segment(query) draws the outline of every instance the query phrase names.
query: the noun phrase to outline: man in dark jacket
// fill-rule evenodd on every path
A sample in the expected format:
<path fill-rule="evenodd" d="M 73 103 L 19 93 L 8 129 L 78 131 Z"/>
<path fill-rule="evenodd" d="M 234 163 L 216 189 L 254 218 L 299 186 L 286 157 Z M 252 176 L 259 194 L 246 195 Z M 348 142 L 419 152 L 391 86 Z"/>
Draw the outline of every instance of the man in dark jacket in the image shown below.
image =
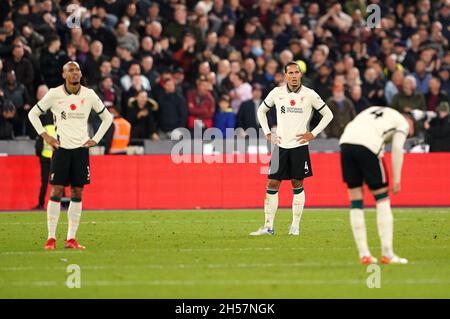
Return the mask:
<path fill-rule="evenodd" d="M 362 95 L 362 91 L 361 86 L 357 85 L 356 85 L 350 88 L 350 99 L 354 105 L 355 110 L 357 115 L 358 114 L 365 109 L 370 106 L 370 102 L 363 96 Z"/>
<path fill-rule="evenodd" d="M 429 124 L 425 122 L 424 126 L 426 130 L 426 140 L 430 147 L 430 152 L 450 152 L 450 109 L 449 103 L 445 102 L 441 102 L 436 109 L 438 116 L 432 120 L 431 120 Z"/>
<path fill-rule="evenodd" d="M 173 131 L 178 128 L 186 127 L 188 113 L 185 99 L 180 94 L 176 92 L 175 82 L 173 78 L 165 78 L 163 85 L 163 90 L 157 97 L 157 101 L 159 104 L 158 119 L 159 136 L 160 134 L 161 139 L 170 139 Z"/>
<path fill-rule="evenodd" d="M 353 104 L 351 100 L 344 96 L 344 87 L 342 84 L 338 84 L 333 87 L 333 94 L 330 98 L 325 101 L 328 106 L 333 113 L 334 117 L 330 124 L 326 127 L 325 132 L 328 138 L 339 138 L 343 132 L 346 125 L 356 116 L 356 112 Z"/>
<path fill-rule="evenodd" d="M 254 128 L 257 132 L 259 127 L 259 123 L 257 119 L 257 110 L 262 101 L 262 86 L 257 83 L 252 86 L 252 99 L 246 101 L 242 103 L 237 114 L 237 128 L 241 128 L 245 130 L 249 128 Z"/>
<path fill-rule="evenodd" d="M 26 135 L 27 120 L 26 120 L 28 112 L 31 107 L 29 103 L 30 103 L 30 97 L 27 89 L 22 83 L 18 83 L 16 77 L 14 70 L 7 72 L 6 78 L 6 82 L 2 89 L 5 97 L 13 103 L 15 107 L 17 115 L 18 121 L 14 128 L 15 136 L 21 136 Z"/>
<path fill-rule="evenodd" d="M 4 98 L 2 90 L 0 88 L 0 140 L 10 140 L 14 139 L 14 123 L 17 122 L 16 112 L 15 108 L 13 104 L 10 100 Z"/>
<path fill-rule="evenodd" d="M 65 63 L 69 60 L 65 52 L 60 50 L 61 44 L 59 37 L 55 35 L 49 38 L 47 49 L 43 50 L 40 58 L 40 62 L 41 68 L 40 72 L 42 75 L 44 84 L 46 84 L 49 88 L 53 88 L 62 84 L 61 73 L 62 68 Z"/>
<path fill-rule="evenodd" d="M 114 56 L 117 44 L 117 40 L 112 31 L 102 25 L 102 18 L 97 15 L 92 15 L 91 20 L 91 27 L 85 33 L 90 36 L 93 41 L 98 40 L 103 44 L 104 52 L 106 56 L 110 57 Z"/>
<path fill-rule="evenodd" d="M 32 64 L 29 59 L 24 56 L 24 45 L 19 41 L 13 46 L 12 56 L 6 60 L 5 67 L 6 71 L 14 71 L 17 77 L 17 81 L 24 84 L 28 88 L 32 90 L 32 87 L 34 79 L 34 70 Z"/>

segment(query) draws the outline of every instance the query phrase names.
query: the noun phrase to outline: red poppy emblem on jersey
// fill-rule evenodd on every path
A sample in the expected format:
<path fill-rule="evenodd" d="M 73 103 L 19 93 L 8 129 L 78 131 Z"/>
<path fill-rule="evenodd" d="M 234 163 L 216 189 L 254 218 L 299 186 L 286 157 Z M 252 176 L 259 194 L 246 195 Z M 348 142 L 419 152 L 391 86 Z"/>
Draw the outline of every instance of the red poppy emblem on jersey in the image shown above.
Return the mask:
<path fill-rule="evenodd" d="M 70 107 L 70 109 L 73 111 L 77 109 L 75 108 L 77 108 L 75 104 L 71 104 Z"/>
<path fill-rule="evenodd" d="M 296 100 L 291 100 L 290 103 L 291 106 L 294 106 L 296 104 L 295 101 Z"/>

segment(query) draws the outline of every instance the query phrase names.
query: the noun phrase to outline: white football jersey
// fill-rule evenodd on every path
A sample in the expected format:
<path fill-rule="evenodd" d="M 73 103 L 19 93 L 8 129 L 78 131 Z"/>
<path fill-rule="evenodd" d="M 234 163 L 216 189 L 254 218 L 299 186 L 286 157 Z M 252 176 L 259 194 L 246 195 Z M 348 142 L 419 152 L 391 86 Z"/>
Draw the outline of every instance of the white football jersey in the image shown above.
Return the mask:
<path fill-rule="evenodd" d="M 92 108 L 98 114 L 104 112 L 108 112 L 103 103 L 93 90 L 83 86 L 81 86 L 79 91 L 75 94 L 70 94 L 66 89 L 64 84 L 60 86 L 50 89 L 47 93 L 36 105 L 41 112 L 49 110 L 53 113 L 54 117 L 56 137 L 59 142 L 61 147 L 67 149 L 72 149 L 82 147 L 85 142 L 89 140 L 88 129 L 88 119 Z"/>
<path fill-rule="evenodd" d="M 404 116 L 394 109 L 389 107 L 372 106 L 358 114 L 352 121 L 348 123 L 340 139 L 339 143 L 344 145 L 344 143 L 361 145 L 366 147 L 377 155 L 382 155 L 385 143 L 389 142 L 395 132 L 401 132 L 408 136 L 409 130 L 409 125 Z"/>
<path fill-rule="evenodd" d="M 301 85 L 297 91 L 291 91 L 287 84 L 274 88 L 268 95 L 262 103 L 268 108 L 276 107 L 277 115 L 277 127 L 276 134 L 280 139 L 279 146 L 283 148 L 294 148 L 300 146 L 298 141 L 296 135 L 306 133 L 308 130 L 309 122 L 312 116 L 313 108 L 319 111 L 326 107 L 325 103 L 319 95 L 313 90 L 303 85 Z M 307 145 L 309 143 L 305 143 L 301 145 Z M 271 132 L 263 132 L 267 134 Z"/>

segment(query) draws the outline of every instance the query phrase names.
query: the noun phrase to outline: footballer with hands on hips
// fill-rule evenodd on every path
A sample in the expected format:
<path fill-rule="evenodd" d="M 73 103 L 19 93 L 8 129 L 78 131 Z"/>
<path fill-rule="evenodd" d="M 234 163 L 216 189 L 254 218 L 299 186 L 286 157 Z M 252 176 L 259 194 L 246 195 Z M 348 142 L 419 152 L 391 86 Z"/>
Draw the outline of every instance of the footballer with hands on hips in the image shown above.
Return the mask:
<path fill-rule="evenodd" d="M 54 148 L 50 174 L 51 193 L 47 208 L 48 239 L 44 248 L 48 250 L 56 249 L 56 229 L 60 214 L 60 203 L 65 187 L 71 185 L 71 198 L 68 210 L 68 230 L 65 248 L 80 249 L 86 248 L 77 242 L 76 235 L 82 211 L 82 193 L 84 185 L 90 184 L 89 147 L 97 145 L 112 123 L 113 117 L 93 90 L 81 85 L 80 81 L 82 76 L 81 70 L 77 62 L 69 61 L 63 67 L 62 73 L 65 83 L 55 88 L 51 88 L 47 94 L 31 109 L 28 116 L 30 121 L 37 132 L 46 142 Z M 56 138 L 47 134 L 38 116 L 49 110 L 53 113 L 55 125 Z M 98 114 L 102 122 L 96 133 L 91 139 L 88 134 L 88 119 L 92 108 Z"/>
<path fill-rule="evenodd" d="M 402 114 L 390 107 L 372 106 L 358 114 L 352 121 L 348 123 L 339 141 L 341 149 L 341 164 L 344 181 L 347 185 L 350 203 L 351 203 L 350 220 L 353 234 L 359 254 L 360 262 L 365 265 L 377 263 L 377 259 L 373 257 L 368 247 L 363 207 L 363 183 L 367 184 L 376 202 L 377 224 L 378 234 L 381 241 L 381 263 L 386 264 L 407 264 L 408 260 L 395 255 L 393 248 L 393 219 L 388 192 L 389 181 L 386 167 L 383 157 L 385 143 L 392 143 L 392 149 L 391 153 L 393 176 L 392 193 L 397 194 L 401 188 L 401 173 L 403 162 L 403 149 L 407 137 L 414 135 L 414 118 L 409 114 Z"/>
<path fill-rule="evenodd" d="M 304 178 L 312 176 L 312 170 L 308 145 L 333 119 L 333 114 L 321 97 L 313 90 L 302 85 L 301 80 L 303 74 L 298 64 L 293 61 L 286 64 L 284 68 L 286 84 L 274 88 L 266 97 L 258 108 L 257 115 L 266 138 L 276 145 L 271 157 L 264 209 L 265 217 L 265 225 L 254 232 L 250 233 L 251 236 L 274 235 L 274 220 L 278 205 L 278 191 L 282 180 L 291 180 L 293 195 L 292 207 L 293 219 L 288 235 L 298 236 L 300 232 L 300 223 L 305 201 L 305 193 L 303 187 Z M 277 117 L 276 137 L 271 133 L 266 114 L 272 107 L 276 107 Z M 314 108 L 323 116 L 321 120 L 311 132 L 307 131 L 309 123 Z"/>

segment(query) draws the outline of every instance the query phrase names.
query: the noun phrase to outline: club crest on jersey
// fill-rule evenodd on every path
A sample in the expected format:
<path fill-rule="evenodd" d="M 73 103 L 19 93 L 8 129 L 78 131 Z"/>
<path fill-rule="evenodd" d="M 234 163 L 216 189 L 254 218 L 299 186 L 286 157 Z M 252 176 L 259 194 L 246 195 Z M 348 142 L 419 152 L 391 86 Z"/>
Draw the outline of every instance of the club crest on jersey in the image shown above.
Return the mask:
<path fill-rule="evenodd" d="M 296 103 L 295 100 L 290 100 L 290 104 L 291 106 L 295 106 Z"/>
<path fill-rule="evenodd" d="M 71 104 L 70 107 L 70 108 L 72 111 L 76 110 L 77 106 L 75 104 Z"/>

